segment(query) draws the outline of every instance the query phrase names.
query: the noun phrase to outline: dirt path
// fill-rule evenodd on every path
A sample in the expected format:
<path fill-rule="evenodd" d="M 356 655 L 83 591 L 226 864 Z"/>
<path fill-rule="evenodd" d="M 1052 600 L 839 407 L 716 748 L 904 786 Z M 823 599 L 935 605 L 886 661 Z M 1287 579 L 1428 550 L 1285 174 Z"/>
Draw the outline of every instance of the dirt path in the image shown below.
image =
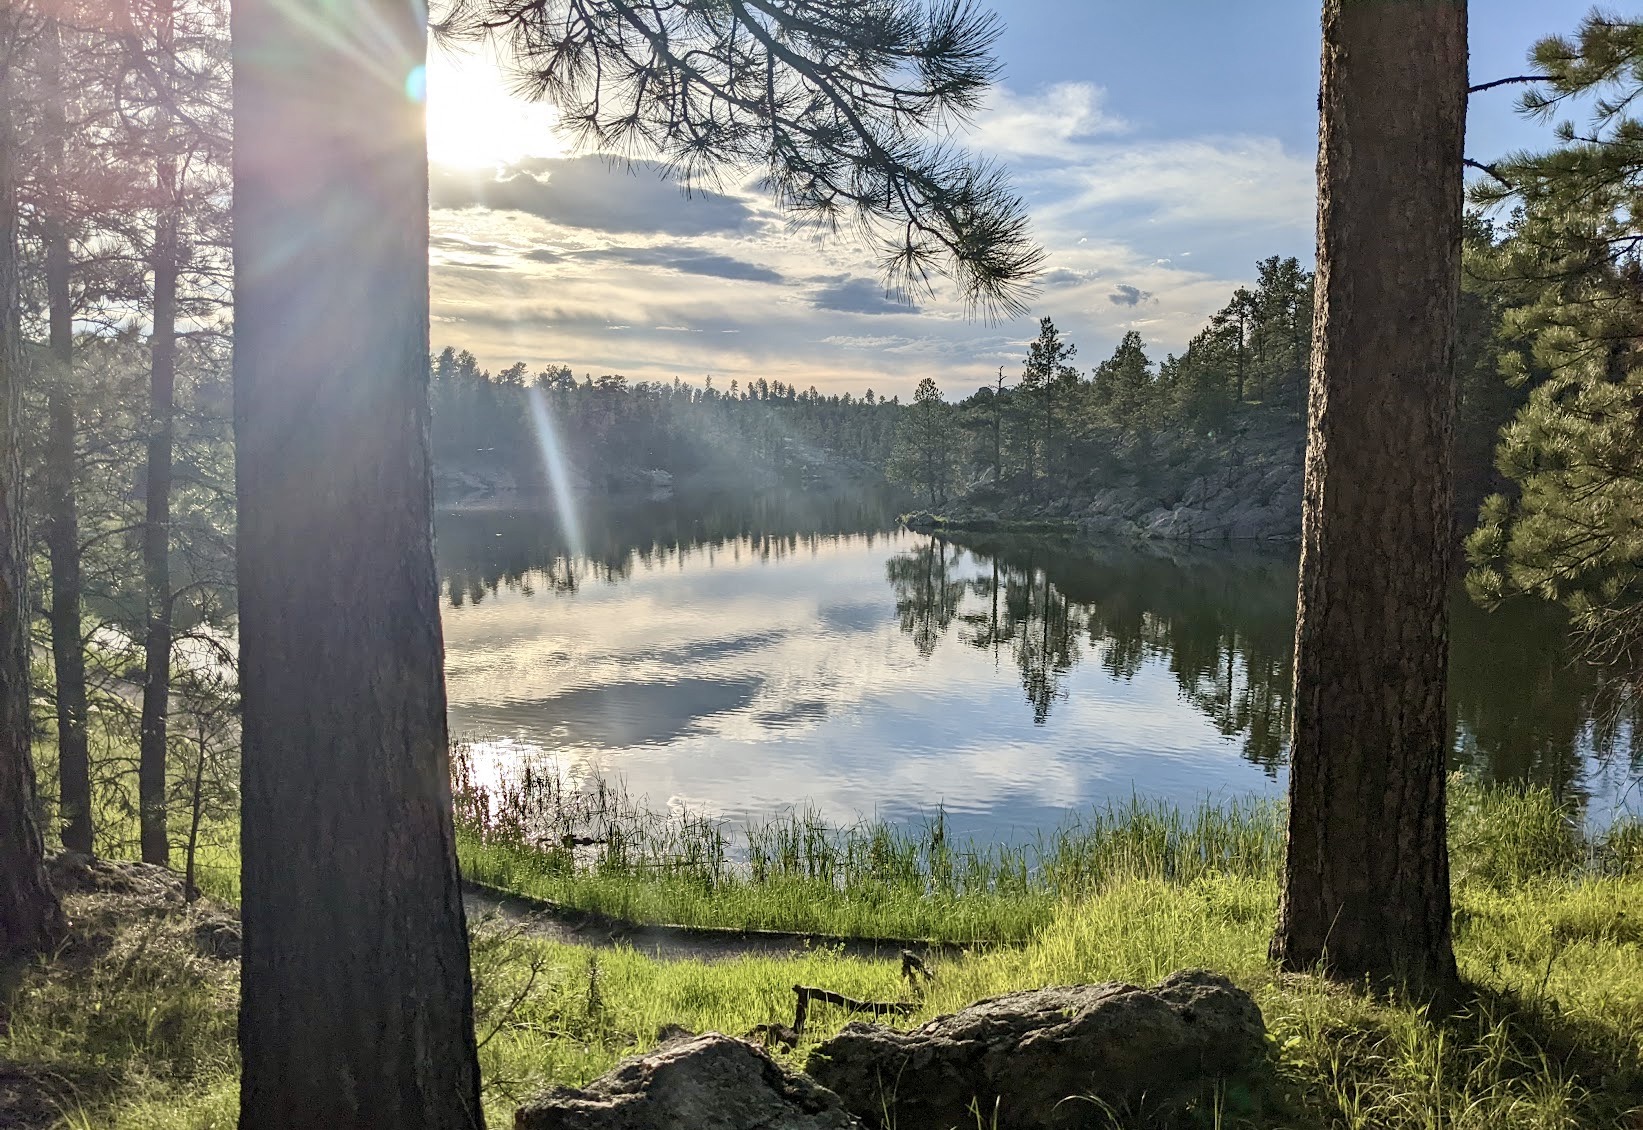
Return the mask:
<path fill-rule="evenodd" d="M 904 950 L 920 956 L 953 956 L 974 948 L 951 943 L 892 939 L 864 939 L 784 932 L 638 924 L 599 913 L 578 910 L 469 882 L 464 884 L 465 903 L 471 921 L 490 916 L 522 926 L 530 935 L 569 944 L 600 948 L 629 947 L 648 956 L 668 960 L 716 961 L 749 956 L 789 957 L 822 947 L 860 958 L 899 961 Z"/>

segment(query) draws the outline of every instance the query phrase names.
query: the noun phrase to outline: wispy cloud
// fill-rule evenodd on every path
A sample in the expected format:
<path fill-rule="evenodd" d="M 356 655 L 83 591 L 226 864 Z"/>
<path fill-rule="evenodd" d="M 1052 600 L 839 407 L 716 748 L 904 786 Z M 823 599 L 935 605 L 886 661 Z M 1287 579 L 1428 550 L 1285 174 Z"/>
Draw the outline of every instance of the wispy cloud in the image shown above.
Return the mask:
<path fill-rule="evenodd" d="M 1307 245 L 1311 221 L 1311 162 L 1267 137 L 1156 138 L 1112 110 L 1101 87 L 1070 82 L 1022 94 L 1002 89 L 968 141 L 1007 160 L 1050 257 L 1031 316 L 997 327 L 968 321 L 953 296 L 940 292 L 913 302 L 888 294 L 869 251 L 844 238 L 819 242 L 780 223 L 770 205 L 751 188 L 685 197 L 653 164 L 637 163 L 638 176 L 599 157 L 532 157 L 486 172 L 433 170 L 433 298 L 439 341 L 472 348 L 486 365 L 567 363 L 580 373 L 622 372 L 634 379 L 777 379 L 823 389 L 909 393 L 923 375 L 958 393 L 987 381 L 999 365 L 1018 366 L 1037 317 L 1048 314 L 1081 348 L 1081 360 L 1094 365 L 1128 329 L 1139 330 L 1155 355 L 1182 347 L 1262 256 Z"/>
<path fill-rule="evenodd" d="M 811 301 L 818 309 L 846 313 L 875 315 L 890 314 L 919 314 L 921 307 L 901 300 L 886 291 L 884 284 L 867 278 L 852 277 L 822 288 L 815 293 Z"/>
<path fill-rule="evenodd" d="M 754 212 L 744 200 L 714 192 L 694 190 L 687 196 L 655 162 L 637 161 L 627 167 L 593 155 L 564 158 L 532 158 L 489 172 L 431 168 L 431 205 L 437 209 L 481 208 L 525 213 L 571 227 L 623 233 L 662 233 L 679 236 L 750 232 L 755 228 Z"/>
<path fill-rule="evenodd" d="M 1023 96 L 1003 87 L 995 92 L 990 109 L 979 118 L 968 140 L 979 149 L 1010 159 L 1076 160 L 1087 141 L 1094 138 L 1126 133 L 1131 125 L 1105 108 L 1105 91 L 1091 82 L 1058 83 Z"/>

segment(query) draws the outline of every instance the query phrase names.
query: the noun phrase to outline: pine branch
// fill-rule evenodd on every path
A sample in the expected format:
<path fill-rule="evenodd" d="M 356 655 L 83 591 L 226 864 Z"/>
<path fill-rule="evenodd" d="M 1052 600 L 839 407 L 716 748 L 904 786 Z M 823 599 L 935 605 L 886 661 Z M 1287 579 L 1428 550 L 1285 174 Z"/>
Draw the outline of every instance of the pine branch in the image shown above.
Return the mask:
<path fill-rule="evenodd" d="M 1516 191 L 1517 186 L 1503 176 L 1495 165 L 1483 163 L 1470 158 L 1464 158 L 1463 163 L 1466 167 L 1476 169 L 1485 173 L 1510 190 Z"/>
<path fill-rule="evenodd" d="M 1467 89 L 1469 94 L 1481 92 L 1507 85 L 1552 81 L 1550 76 L 1538 74 L 1530 74 L 1503 78 L 1471 86 Z"/>

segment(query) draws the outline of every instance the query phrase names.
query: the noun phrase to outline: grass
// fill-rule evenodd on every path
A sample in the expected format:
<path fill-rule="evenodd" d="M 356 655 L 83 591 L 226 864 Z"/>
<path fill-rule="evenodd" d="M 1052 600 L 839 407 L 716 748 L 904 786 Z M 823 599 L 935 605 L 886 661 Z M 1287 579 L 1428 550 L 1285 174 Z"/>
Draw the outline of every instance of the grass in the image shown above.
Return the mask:
<path fill-rule="evenodd" d="M 1643 833 L 1632 823 L 1587 836 L 1546 793 L 1463 784 L 1452 791 L 1457 956 L 1476 994 L 1458 1015 L 1437 1019 L 1416 1006 L 1273 970 L 1265 956 L 1278 890 L 1273 811 L 1262 805 L 1178 815 L 1142 804 L 1114 810 L 972 871 L 931 869 L 946 856 L 929 828 L 906 832 L 876 872 L 859 845 L 875 840 L 871 829 L 840 830 L 789 818 L 759 851 L 721 864 L 736 875 L 729 894 L 707 893 L 694 905 L 720 923 L 746 911 L 762 883 L 778 908 L 829 883 L 843 906 L 882 885 L 907 892 L 919 882 L 959 903 L 988 894 L 1032 909 L 1033 928 L 1020 945 L 943 959 L 910 1024 L 1007 990 L 1114 978 L 1147 984 L 1178 968 L 1200 966 L 1225 972 L 1256 995 L 1269 1025 L 1274 1067 L 1269 1087 L 1221 1111 L 1224 1126 L 1392 1128 L 1643 1128 Z M 548 1083 L 582 1083 L 653 1043 L 664 1026 L 742 1033 L 761 1023 L 791 1020 L 794 983 L 820 984 L 858 998 L 909 999 L 895 963 L 846 958 L 825 946 L 791 959 L 659 963 L 627 950 L 597 952 L 535 940 L 492 924 L 477 923 L 473 955 L 486 1103 L 492 1126 L 506 1126 L 519 1099 Z M 0 1058 L 58 1075 L 62 1126 L 144 1130 L 205 1130 L 233 1125 L 233 964 L 205 963 L 183 944 L 183 927 L 138 917 L 96 929 L 112 934 L 103 960 L 76 960 L 72 953 L 30 973 L 11 998 L 11 1028 L 0 1040 Z M 796 1061 L 849 1018 L 819 1005 Z M 643 870 L 630 867 L 610 889 L 641 893 Z M 666 893 L 690 877 L 663 875 L 655 884 Z M 583 847 L 590 872 L 608 844 Z M 689 905 L 683 895 L 663 893 L 656 906 Z"/>
<path fill-rule="evenodd" d="M 962 943 L 1022 943 L 1043 929 L 1062 905 L 1123 876 L 1185 882 L 1208 876 L 1274 875 L 1281 857 L 1283 832 L 1281 807 L 1264 799 L 1206 805 L 1190 811 L 1139 799 L 1091 812 L 1018 846 L 975 842 L 954 837 L 941 813 L 919 827 L 870 822 L 835 828 L 808 809 L 742 825 L 722 824 L 688 814 L 654 812 L 602 778 L 580 788 L 533 767 L 485 787 L 477 784 L 466 756 L 459 751 L 456 773 L 458 851 L 464 874 L 483 883 L 556 903 L 642 922 Z"/>

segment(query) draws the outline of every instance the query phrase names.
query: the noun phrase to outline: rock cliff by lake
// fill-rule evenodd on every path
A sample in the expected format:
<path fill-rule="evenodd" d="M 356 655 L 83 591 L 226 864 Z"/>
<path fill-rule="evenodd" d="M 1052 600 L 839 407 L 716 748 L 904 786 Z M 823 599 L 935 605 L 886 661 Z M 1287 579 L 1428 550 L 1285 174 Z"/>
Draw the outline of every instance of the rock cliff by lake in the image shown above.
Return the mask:
<path fill-rule="evenodd" d="M 906 516 L 906 523 L 913 529 L 1052 530 L 1072 534 L 1199 542 L 1286 542 L 1299 538 L 1305 435 L 1296 420 L 1275 420 L 1270 413 L 1245 412 L 1234 417 L 1217 432 L 1204 435 L 1178 428 L 1161 433 L 1143 450 L 1131 450 L 1054 481 L 1039 480 L 1030 492 L 1019 479 L 975 483 L 952 502 Z"/>

